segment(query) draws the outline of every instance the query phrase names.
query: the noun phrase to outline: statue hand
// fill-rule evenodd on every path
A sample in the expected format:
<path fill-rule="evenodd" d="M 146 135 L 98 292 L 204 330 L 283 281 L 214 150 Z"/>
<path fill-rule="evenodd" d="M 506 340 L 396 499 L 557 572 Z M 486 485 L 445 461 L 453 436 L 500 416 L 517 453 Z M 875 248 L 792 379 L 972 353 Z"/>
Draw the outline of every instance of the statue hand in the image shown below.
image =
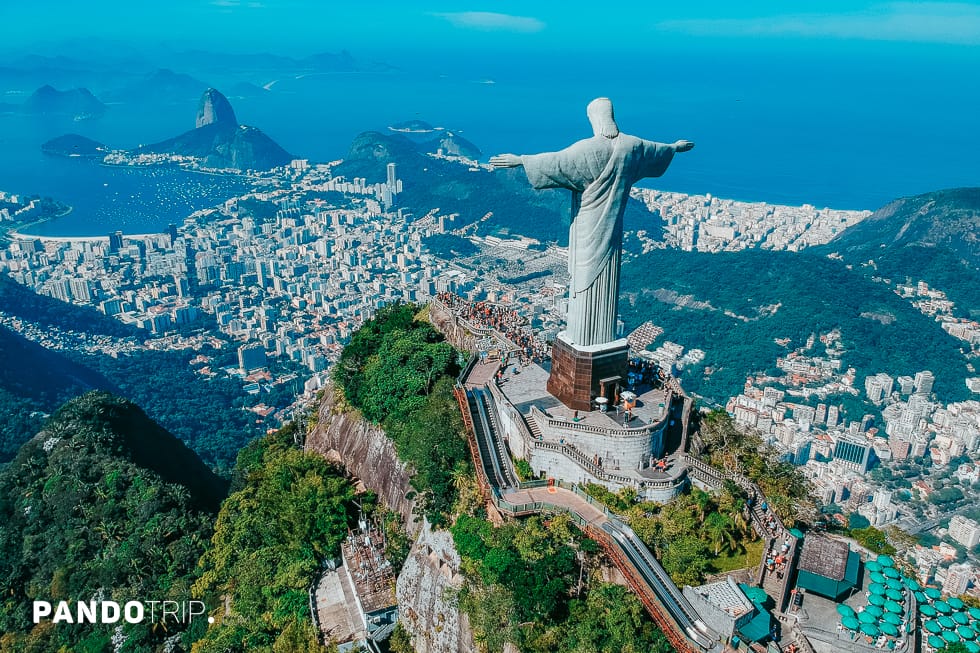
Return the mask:
<path fill-rule="evenodd" d="M 523 164 L 520 156 L 512 154 L 502 154 L 491 157 L 489 162 L 492 167 L 497 168 L 508 168 L 519 167 Z"/>
<path fill-rule="evenodd" d="M 684 140 L 677 140 L 673 145 L 676 152 L 685 152 L 689 151 L 694 148 L 694 143 L 690 141 Z"/>

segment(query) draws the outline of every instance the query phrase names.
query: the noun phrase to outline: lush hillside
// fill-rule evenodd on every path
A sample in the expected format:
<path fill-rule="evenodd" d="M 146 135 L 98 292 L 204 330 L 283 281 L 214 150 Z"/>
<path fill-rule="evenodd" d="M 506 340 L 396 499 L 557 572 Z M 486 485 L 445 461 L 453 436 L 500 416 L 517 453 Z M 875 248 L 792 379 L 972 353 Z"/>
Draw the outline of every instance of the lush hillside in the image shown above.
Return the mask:
<path fill-rule="evenodd" d="M 239 381 L 226 378 L 208 380 L 196 375 L 187 362 L 198 352 L 142 350 L 116 356 L 77 349 L 60 353 L 34 343 L 0 326 L 0 403 L 11 411 L 0 429 L 0 465 L 10 459 L 14 451 L 36 431 L 38 420 L 30 415 L 37 411 L 50 412 L 63 402 L 89 389 L 108 389 L 132 400 L 145 409 L 149 415 L 191 447 L 209 463 L 224 468 L 230 467 L 241 447 L 259 432 L 253 415 L 241 409 L 261 399 L 270 403 L 272 396 L 252 397 L 245 394 Z M 105 339 L 138 336 L 142 333 L 90 308 L 77 306 L 36 294 L 4 277 L 0 277 L 0 305 L 5 313 L 34 325 L 46 333 L 61 332 L 87 343 L 97 337 Z M 204 354 L 232 360 L 235 354 L 205 350 Z"/>
<path fill-rule="evenodd" d="M 454 377 L 459 370 L 456 352 L 428 322 L 416 317 L 417 306 L 410 305 L 393 305 L 381 310 L 354 334 L 335 368 L 334 378 L 347 400 L 372 422 L 383 425 L 388 436 L 394 441 L 399 457 L 414 469 L 412 485 L 420 494 L 418 502 L 432 523 L 439 525 L 445 522 L 458 493 L 454 479 L 469 472 L 471 468 L 461 417 L 452 392 Z"/>
<path fill-rule="evenodd" d="M 490 651 L 501 651 L 508 641 L 527 653 L 569 653 L 585 651 L 597 653 L 665 653 L 671 650 L 669 643 L 648 616 L 638 598 L 623 587 L 602 582 L 598 569 L 602 559 L 596 544 L 575 530 L 567 514 L 547 520 L 535 517 L 495 527 L 481 516 L 462 514 L 451 529 L 467 581 L 459 596 L 459 606 L 469 616 L 476 641 Z"/>
<path fill-rule="evenodd" d="M 980 188 L 960 188 L 938 191 L 896 200 L 875 211 L 871 216 L 841 234 L 825 247 L 827 249 L 860 258 L 876 258 L 884 250 L 913 245 L 948 249 L 975 268 L 980 268 Z"/>
<path fill-rule="evenodd" d="M 837 252 L 855 266 L 874 260 L 874 265 L 862 267 L 866 272 L 902 281 L 907 278 L 927 281 L 931 286 L 945 291 L 966 316 L 980 317 L 980 188 L 962 188 L 940 191 L 897 200 L 881 208 L 868 218 L 847 230 L 828 244 L 817 249 L 821 253 Z"/>
<path fill-rule="evenodd" d="M 356 518 L 353 487 L 341 468 L 336 468 L 317 455 L 305 453 L 292 442 L 298 428 L 295 424 L 255 441 L 241 452 L 235 472 L 235 490 L 222 505 L 213 538 L 200 562 L 201 577 L 194 586 L 194 593 L 208 604 L 217 621 L 193 647 L 194 653 L 222 653 L 229 651 L 283 652 L 300 651 L 315 653 L 326 650 L 319 645 L 309 611 L 308 588 L 324 559 L 339 557 L 339 546 L 346 534 L 351 518 Z"/>
<path fill-rule="evenodd" d="M 846 351 L 843 362 L 858 369 L 857 387 L 863 387 L 863 376 L 883 371 L 896 375 L 931 369 L 937 376 L 935 392 L 946 401 L 965 397 L 966 360 L 957 341 L 889 289 L 837 261 L 814 255 L 764 251 L 711 254 L 661 249 L 632 260 L 623 267 L 621 308 L 628 330 L 649 319 L 667 330 L 662 338 L 705 350 L 712 373 L 706 377 L 703 365 L 684 375 L 684 387 L 721 403 L 741 391 L 746 374 L 770 369 L 787 349 L 773 342 L 777 338 L 792 338 L 791 348 L 800 347 L 809 335 L 840 328 Z M 710 304 L 693 310 L 658 300 L 654 293 L 660 288 Z M 862 316 L 862 312 L 893 315 L 890 325 Z"/>
<path fill-rule="evenodd" d="M 39 413 L 51 412 L 67 399 L 92 389 L 114 389 L 113 385 L 99 374 L 35 343 L 0 325 L 0 415 L 4 415 L 0 427 L 0 464 L 10 461 L 19 447 L 38 431 L 43 421 Z"/>
<path fill-rule="evenodd" d="M 0 474 L 0 585 L 6 589 L 0 608 L 0 651 L 109 651 L 115 625 L 78 625 L 54 628 L 50 623 L 33 624 L 30 619 L 32 601 L 87 601 L 99 595 L 105 600 L 188 600 L 197 562 L 211 529 L 213 514 L 226 488 L 190 450 L 152 421 L 135 405 L 104 393 L 89 393 L 64 405 L 37 436 L 22 447 L 15 461 Z M 183 626 L 172 623 L 122 625 L 126 651 L 163 651 L 165 637 L 181 632 Z"/>

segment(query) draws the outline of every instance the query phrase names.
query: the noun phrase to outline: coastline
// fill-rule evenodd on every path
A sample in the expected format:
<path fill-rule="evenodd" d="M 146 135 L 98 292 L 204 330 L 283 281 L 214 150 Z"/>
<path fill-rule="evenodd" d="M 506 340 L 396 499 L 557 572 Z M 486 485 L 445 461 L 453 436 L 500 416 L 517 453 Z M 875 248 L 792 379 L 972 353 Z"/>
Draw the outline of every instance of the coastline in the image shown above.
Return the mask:
<path fill-rule="evenodd" d="M 212 176 L 235 178 L 240 178 L 252 180 L 261 180 L 266 178 L 259 176 L 246 174 L 242 172 L 238 173 L 201 170 L 191 168 L 187 168 L 177 163 L 165 162 L 143 165 L 138 164 L 118 163 L 107 163 L 101 160 L 97 165 L 109 168 L 114 168 L 140 170 L 158 167 L 164 167 L 183 172 L 193 173 Z"/>

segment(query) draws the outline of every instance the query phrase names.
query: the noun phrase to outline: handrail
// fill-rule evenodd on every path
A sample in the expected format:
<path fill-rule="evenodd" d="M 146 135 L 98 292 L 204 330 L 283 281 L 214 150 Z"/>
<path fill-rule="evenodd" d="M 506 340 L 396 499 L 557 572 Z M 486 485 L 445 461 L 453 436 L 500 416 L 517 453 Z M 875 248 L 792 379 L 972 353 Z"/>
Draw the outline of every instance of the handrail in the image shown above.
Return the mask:
<path fill-rule="evenodd" d="M 659 420 L 641 427 L 613 429 L 562 419 L 550 417 L 532 404 L 531 409 L 532 415 L 539 414 L 547 421 L 548 425 L 557 428 L 587 432 L 609 436 L 629 437 L 643 434 L 663 427 L 669 416 L 669 410 L 665 412 L 664 416 Z"/>
<path fill-rule="evenodd" d="M 458 375 L 457 374 L 456 384 L 461 386 L 464 384 L 465 380 L 472 371 L 479 359 L 479 355 L 474 351 L 470 356 L 467 363 Z"/>
<path fill-rule="evenodd" d="M 435 304 L 449 315 L 456 323 L 461 325 L 475 335 L 486 336 L 492 335 L 503 343 L 508 353 L 521 349 L 504 334 L 495 328 L 489 327 L 481 327 L 458 315 L 449 307 L 438 299 L 434 297 L 430 299 L 430 303 Z"/>

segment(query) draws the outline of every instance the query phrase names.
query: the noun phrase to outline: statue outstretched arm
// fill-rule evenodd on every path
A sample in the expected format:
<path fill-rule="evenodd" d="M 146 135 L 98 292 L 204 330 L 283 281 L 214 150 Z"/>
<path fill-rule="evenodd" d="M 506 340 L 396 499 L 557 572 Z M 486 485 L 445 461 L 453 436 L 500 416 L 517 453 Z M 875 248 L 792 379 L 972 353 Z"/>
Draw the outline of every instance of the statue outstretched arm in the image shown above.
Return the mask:
<path fill-rule="evenodd" d="M 694 143 L 690 141 L 684 140 L 678 140 L 670 146 L 674 148 L 675 152 L 685 152 L 689 151 L 694 148 Z"/>
<path fill-rule="evenodd" d="M 500 154 L 502 155 L 491 156 L 489 163 L 494 168 L 511 168 L 523 166 L 521 156 L 512 154 Z"/>

